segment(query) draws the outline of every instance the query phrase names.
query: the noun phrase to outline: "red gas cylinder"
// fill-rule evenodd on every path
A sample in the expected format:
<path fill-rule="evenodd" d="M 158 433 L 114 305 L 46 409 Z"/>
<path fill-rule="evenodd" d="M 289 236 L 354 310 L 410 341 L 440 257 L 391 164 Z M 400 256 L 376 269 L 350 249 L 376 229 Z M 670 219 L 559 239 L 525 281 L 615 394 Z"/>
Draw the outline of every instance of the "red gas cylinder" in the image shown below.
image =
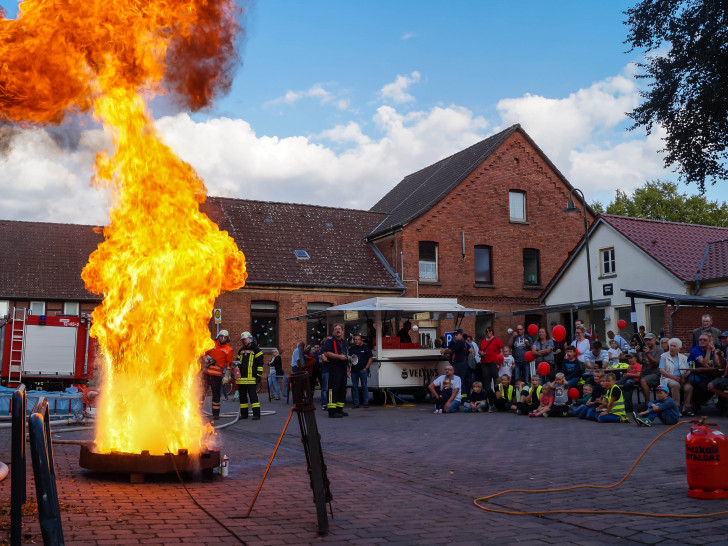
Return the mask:
<path fill-rule="evenodd" d="M 687 476 L 690 497 L 706 499 L 719 499 L 728 498 L 728 438 L 719 430 L 716 424 L 693 424 L 685 441 Z"/>

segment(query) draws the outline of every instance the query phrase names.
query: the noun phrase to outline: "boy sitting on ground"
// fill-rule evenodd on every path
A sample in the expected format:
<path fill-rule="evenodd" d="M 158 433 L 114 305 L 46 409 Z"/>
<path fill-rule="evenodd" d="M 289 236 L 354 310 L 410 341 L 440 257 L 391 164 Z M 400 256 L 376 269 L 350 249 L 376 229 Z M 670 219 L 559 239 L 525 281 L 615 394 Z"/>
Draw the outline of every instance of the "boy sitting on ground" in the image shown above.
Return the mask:
<path fill-rule="evenodd" d="M 598 381 L 592 388 L 592 392 L 589 400 L 584 403 L 584 405 L 580 406 L 574 411 L 574 415 L 582 419 L 597 420 L 597 409 L 603 401 L 605 390 L 602 384 L 603 380 L 602 371 L 597 369 L 597 374 L 595 374 L 594 380 Z"/>
<path fill-rule="evenodd" d="M 648 409 L 638 414 L 632 412 L 638 426 L 651 426 L 655 418 L 659 418 L 661 422 L 667 425 L 673 425 L 677 423 L 680 417 L 680 413 L 679 408 L 674 400 L 669 395 L 669 390 L 667 386 L 663 385 L 659 385 L 656 389 L 656 399 L 653 403 L 648 405 Z"/>
<path fill-rule="evenodd" d="M 575 400 L 574 405 L 574 415 L 576 410 L 590 400 L 593 390 L 593 385 L 589 384 L 584 384 L 582 387 L 582 396 Z"/>
<path fill-rule="evenodd" d="M 630 422 L 626 414 L 623 395 L 621 390 L 616 384 L 616 376 L 612 373 L 608 373 L 604 375 L 603 385 L 606 391 L 605 398 L 606 404 L 601 409 L 596 420 L 601 423 L 612 422 Z"/>
<path fill-rule="evenodd" d="M 539 404 L 538 408 L 529 414 L 529 417 L 548 417 L 548 413 L 551 409 L 553 404 L 554 398 L 551 392 L 550 384 L 545 384 L 542 388 L 540 397 L 539 398 Z"/>
<path fill-rule="evenodd" d="M 557 373 L 554 380 L 550 385 L 554 397 L 553 404 L 550 411 L 548 412 L 548 416 L 560 417 L 567 416 L 569 407 L 568 405 L 569 399 L 568 395 L 569 385 L 563 373 Z"/>
<path fill-rule="evenodd" d="M 540 378 L 538 375 L 534 375 L 531 379 L 531 386 L 529 390 L 525 388 L 521 391 L 520 400 L 517 404 L 516 414 L 523 415 L 527 415 L 536 410 L 539 406 L 539 399 L 541 395 L 542 387 L 540 384 Z"/>
<path fill-rule="evenodd" d="M 477 381 L 473 383 L 471 392 L 465 405 L 464 411 L 467 413 L 472 412 L 486 412 L 488 409 L 488 404 L 485 393 L 483 391 L 481 382 Z"/>
<path fill-rule="evenodd" d="M 510 384 L 510 376 L 506 374 L 502 374 L 501 380 L 495 393 L 495 406 L 498 411 L 514 411 L 517 409 L 516 405 L 516 400 L 517 392 L 513 385 Z"/>

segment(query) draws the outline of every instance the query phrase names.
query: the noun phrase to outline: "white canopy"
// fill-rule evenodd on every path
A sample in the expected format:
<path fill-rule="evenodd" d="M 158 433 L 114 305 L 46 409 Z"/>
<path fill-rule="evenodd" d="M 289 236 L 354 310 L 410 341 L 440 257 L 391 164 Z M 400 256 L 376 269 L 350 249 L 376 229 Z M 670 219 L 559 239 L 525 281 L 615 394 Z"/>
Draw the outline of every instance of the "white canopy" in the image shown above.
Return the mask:
<path fill-rule="evenodd" d="M 457 303 L 457 298 L 414 298 L 392 297 L 377 297 L 341 305 L 329 307 L 326 311 L 376 311 L 380 310 L 389 311 L 397 311 L 410 313 L 427 312 L 438 312 L 461 313 L 467 316 L 473 316 L 478 313 L 496 313 L 493 311 L 482 309 L 467 308 Z"/>

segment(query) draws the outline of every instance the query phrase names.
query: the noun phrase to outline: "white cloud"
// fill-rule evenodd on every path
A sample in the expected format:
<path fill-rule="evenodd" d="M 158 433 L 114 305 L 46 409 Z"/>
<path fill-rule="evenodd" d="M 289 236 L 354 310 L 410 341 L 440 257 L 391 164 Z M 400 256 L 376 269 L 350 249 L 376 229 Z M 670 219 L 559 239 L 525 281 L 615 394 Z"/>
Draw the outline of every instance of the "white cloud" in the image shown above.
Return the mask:
<path fill-rule="evenodd" d="M 411 102 L 416 99 L 406 91 L 411 84 L 420 82 L 421 74 L 414 70 L 410 75 L 397 75 L 397 76 L 394 82 L 387 84 L 381 88 L 380 93 L 381 98 L 390 100 L 396 104 L 401 104 L 407 102 Z"/>
<path fill-rule="evenodd" d="M 322 105 L 332 104 L 337 108 L 341 110 L 347 110 L 349 106 L 349 100 L 338 98 L 331 92 L 325 89 L 319 84 L 314 84 L 310 89 L 302 91 L 295 91 L 289 90 L 281 97 L 276 98 L 269 101 L 264 104 L 265 107 L 282 104 L 294 104 L 300 100 L 308 98 L 316 100 Z"/>
<path fill-rule="evenodd" d="M 400 38 L 403 40 L 408 40 L 417 36 L 416 35 L 414 32 L 407 32 Z"/>

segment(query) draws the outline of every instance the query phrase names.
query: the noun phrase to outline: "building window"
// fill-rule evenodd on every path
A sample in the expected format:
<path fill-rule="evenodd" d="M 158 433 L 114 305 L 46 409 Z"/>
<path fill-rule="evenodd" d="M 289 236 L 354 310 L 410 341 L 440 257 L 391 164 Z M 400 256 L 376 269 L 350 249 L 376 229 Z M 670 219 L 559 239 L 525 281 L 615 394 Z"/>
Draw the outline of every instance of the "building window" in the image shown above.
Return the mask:
<path fill-rule="evenodd" d="M 7 300 L 0 300 L 0 318 L 4 317 L 9 315 L 9 301 Z"/>
<path fill-rule="evenodd" d="M 474 251 L 475 282 L 478 283 L 493 284 L 492 265 L 492 246 L 476 245 Z"/>
<path fill-rule="evenodd" d="M 600 250 L 601 260 L 601 273 L 603 276 L 616 274 L 615 259 L 615 252 L 613 247 L 608 248 Z"/>
<path fill-rule="evenodd" d="M 251 331 L 257 342 L 260 347 L 273 348 L 277 346 L 278 342 L 278 304 L 274 301 L 253 301 L 251 304 Z"/>
<path fill-rule="evenodd" d="M 536 286 L 540 285 L 539 264 L 539 250 L 535 249 L 523 249 L 523 256 L 524 278 L 524 285 L 531 285 Z"/>
<path fill-rule="evenodd" d="M 525 192 L 519 191 L 509 191 L 510 221 L 525 222 L 526 220 L 526 196 Z"/>
<path fill-rule="evenodd" d="M 307 344 L 313 346 L 321 343 L 323 339 L 327 336 L 327 318 L 324 311 L 333 305 L 332 303 L 324 302 L 311 302 L 307 304 L 307 314 L 319 312 L 320 316 L 307 320 Z"/>
<path fill-rule="evenodd" d="M 37 315 L 45 315 L 45 302 L 39 301 L 31 301 L 29 309 L 30 314 Z"/>
<path fill-rule="evenodd" d="M 438 245 L 436 242 L 426 241 L 419 241 L 419 279 L 436 281 L 438 278 L 437 270 L 438 250 Z"/>
<path fill-rule="evenodd" d="M 80 304 L 77 302 L 64 302 L 63 311 L 63 315 L 73 315 L 78 316 L 80 309 Z"/>

